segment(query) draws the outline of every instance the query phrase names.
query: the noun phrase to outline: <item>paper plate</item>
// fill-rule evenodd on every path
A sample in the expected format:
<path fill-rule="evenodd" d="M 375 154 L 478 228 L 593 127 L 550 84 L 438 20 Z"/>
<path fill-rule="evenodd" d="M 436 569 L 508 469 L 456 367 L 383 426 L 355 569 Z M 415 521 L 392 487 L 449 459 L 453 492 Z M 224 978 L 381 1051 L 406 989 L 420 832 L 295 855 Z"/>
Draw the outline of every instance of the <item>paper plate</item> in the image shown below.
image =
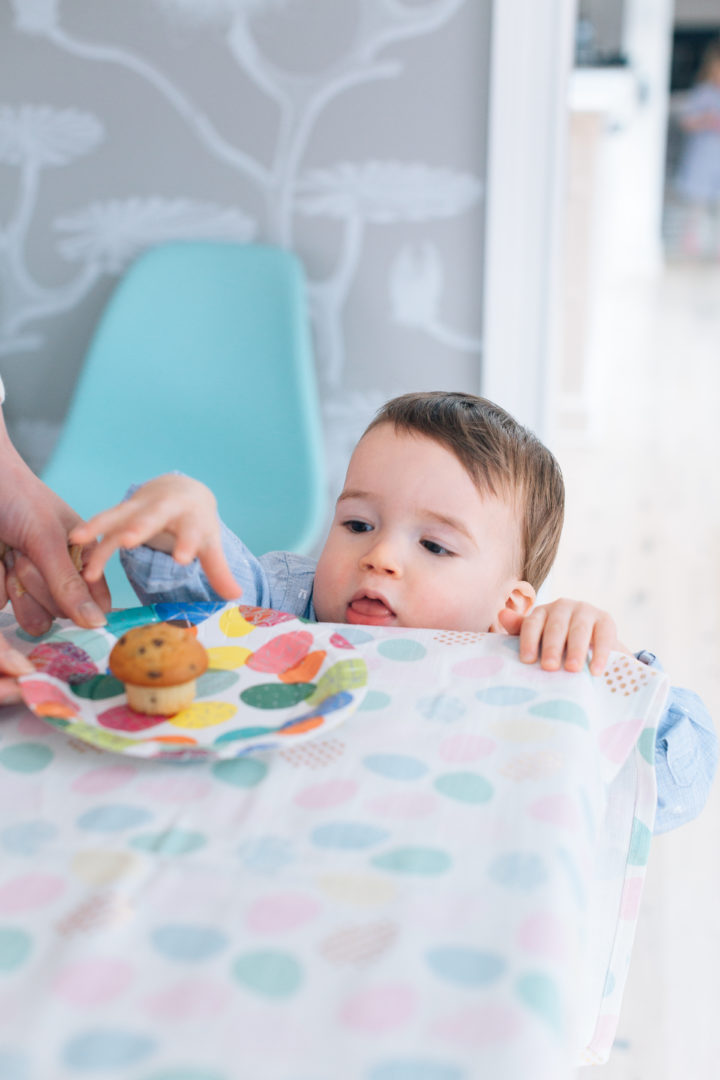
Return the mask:
<path fill-rule="evenodd" d="M 178 604 L 157 604 L 111 613 L 106 627 L 92 632 L 68 625 L 41 638 L 29 654 L 39 670 L 20 679 L 22 694 L 31 711 L 70 736 L 106 750 L 139 757 L 178 760 L 226 759 L 287 746 L 319 736 L 344 721 L 360 705 L 367 688 L 367 670 L 364 660 L 333 625 L 307 622 L 289 614 L 238 604 Z M 128 709 L 124 686 L 107 671 L 108 656 L 118 637 L 130 627 L 163 621 L 192 627 L 209 654 L 209 670 L 198 679 L 195 702 L 171 718 L 150 716 Z"/>

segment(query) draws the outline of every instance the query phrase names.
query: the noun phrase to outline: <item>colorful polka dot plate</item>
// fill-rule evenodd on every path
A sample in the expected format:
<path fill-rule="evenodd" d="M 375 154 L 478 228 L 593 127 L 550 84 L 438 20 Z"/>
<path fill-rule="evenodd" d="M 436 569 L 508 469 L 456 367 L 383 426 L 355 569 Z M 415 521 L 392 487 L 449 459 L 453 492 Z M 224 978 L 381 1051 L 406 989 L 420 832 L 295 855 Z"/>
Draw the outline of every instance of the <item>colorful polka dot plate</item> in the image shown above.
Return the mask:
<path fill-rule="evenodd" d="M 367 689 L 367 666 L 354 648 L 332 625 L 309 623 L 285 613 L 237 604 L 158 604 L 111 613 L 107 626 L 96 632 L 67 627 L 35 640 L 30 656 L 38 670 L 20 680 L 23 698 L 33 712 L 69 736 L 99 748 L 138 757 L 174 760 L 226 759 L 296 744 L 326 733 L 346 719 L 361 704 Z M 169 718 L 141 714 L 129 709 L 123 685 L 107 669 L 108 656 L 117 638 L 128 628 L 162 620 L 192 627 L 209 654 L 209 670 L 198 680 L 196 698 L 190 706 Z"/>

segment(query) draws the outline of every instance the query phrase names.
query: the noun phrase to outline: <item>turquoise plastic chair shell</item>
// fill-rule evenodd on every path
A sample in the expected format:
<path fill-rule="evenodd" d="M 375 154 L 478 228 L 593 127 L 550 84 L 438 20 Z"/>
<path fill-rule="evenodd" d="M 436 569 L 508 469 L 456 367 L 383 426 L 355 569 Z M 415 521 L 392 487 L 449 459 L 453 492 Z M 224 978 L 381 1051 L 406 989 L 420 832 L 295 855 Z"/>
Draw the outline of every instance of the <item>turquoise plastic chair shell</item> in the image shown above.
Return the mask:
<path fill-rule="evenodd" d="M 146 251 L 128 270 L 107 305 L 93 339 L 58 443 L 42 479 L 85 518 L 121 500 L 129 485 L 177 469 L 205 482 L 215 492 L 221 517 L 258 554 L 275 549 L 307 552 L 318 538 L 325 512 L 322 437 L 303 274 L 299 261 L 289 251 L 269 246 L 210 242 L 176 242 Z M 137 602 L 118 566 L 108 574 L 115 607 Z"/>

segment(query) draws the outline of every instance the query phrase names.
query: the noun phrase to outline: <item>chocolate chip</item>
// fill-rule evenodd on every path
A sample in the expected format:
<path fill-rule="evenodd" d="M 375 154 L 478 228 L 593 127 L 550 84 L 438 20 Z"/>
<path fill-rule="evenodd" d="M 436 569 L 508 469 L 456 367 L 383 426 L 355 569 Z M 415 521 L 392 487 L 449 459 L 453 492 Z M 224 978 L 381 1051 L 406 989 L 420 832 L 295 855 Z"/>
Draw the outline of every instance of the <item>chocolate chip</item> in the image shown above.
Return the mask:
<path fill-rule="evenodd" d="M 165 642 L 164 639 L 160 638 L 156 638 L 152 639 L 152 644 L 157 647 L 161 647 Z"/>
<path fill-rule="evenodd" d="M 159 671 L 153 670 L 149 670 L 151 671 L 147 671 L 147 677 L 152 679 L 156 679 L 160 678 L 162 673 Z"/>
<path fill-rule="evenodd" d="M 125 635 L 123 635 L 119 640 L 119 644 L 121 645 L 125 645 L 127 641 L 127 639 Z"/>
<path fill-rule="evenodd" d="M 146 647 L 144 646 L 140 646 L 138 649 L 138 654 L 144 654 L 146 651 Z"/>

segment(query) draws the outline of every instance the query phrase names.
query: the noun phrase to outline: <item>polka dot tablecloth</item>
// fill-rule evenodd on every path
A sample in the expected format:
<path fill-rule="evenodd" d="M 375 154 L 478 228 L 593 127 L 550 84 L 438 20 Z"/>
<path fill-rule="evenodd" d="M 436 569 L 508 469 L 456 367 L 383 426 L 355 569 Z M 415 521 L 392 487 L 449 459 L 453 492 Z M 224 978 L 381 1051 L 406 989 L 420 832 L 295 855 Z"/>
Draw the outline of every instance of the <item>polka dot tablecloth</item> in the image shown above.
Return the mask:
<path fill-rule="evenodd" d="M 110 752 L 55 728 L 23 706 L 5 708 L 0 717 L 0 1077 L 4 1080 L 332 1080 L 571 1080 L 576 1062 L 603 1062 L 612 1045 L 638 913 L 656 800 L 652 765 L 655 729 L 667 688 L 664 677 L 623 658 L 615 658 L 605 678 L 546 673 L 519 663 L 514 640 L 499 636 L 337 626 L 368 669 L 364 698 L 342 724 L 302 742 L 219 761 L 145 760 Z M 15 633 L 11 615 L 1 613 L 0 628 L 25 653 L 38 646 Z M 79 649 L 75 630 L 57 625 Z"/>

